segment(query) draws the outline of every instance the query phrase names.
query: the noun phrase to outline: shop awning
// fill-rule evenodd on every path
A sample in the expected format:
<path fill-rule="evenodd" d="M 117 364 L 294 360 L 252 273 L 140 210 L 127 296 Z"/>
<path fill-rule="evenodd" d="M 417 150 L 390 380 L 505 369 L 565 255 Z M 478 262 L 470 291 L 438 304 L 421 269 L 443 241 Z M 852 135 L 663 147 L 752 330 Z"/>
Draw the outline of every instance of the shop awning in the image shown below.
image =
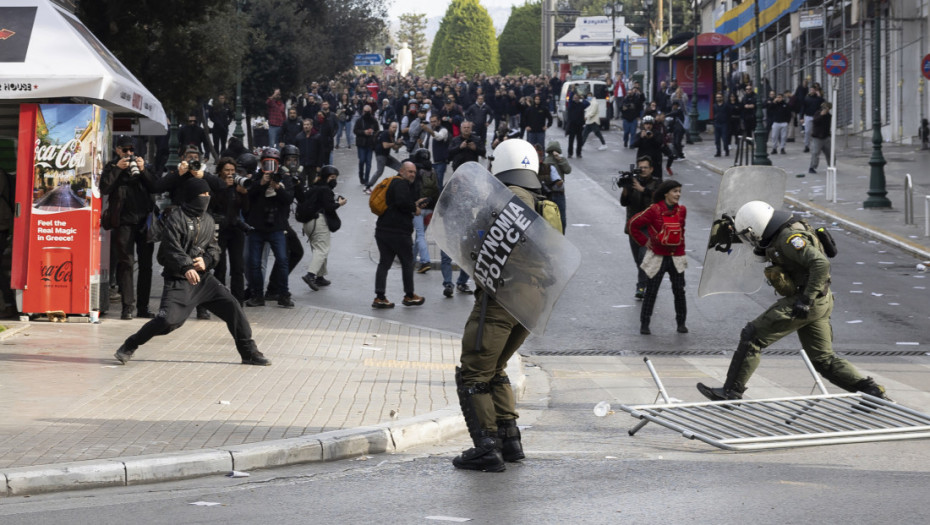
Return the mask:
<path fill-rule="evenodd" d="M 118 115 L 139 116 L 141 134 L 164 134 L 167 129 L 166 114 L 161 104 L 100 42 L 74 15 L 47 0 L 7 0 L 0 7 L 0 103 L 35 101 L 53 99 L 79 98 L 106 107 Z"/>
<path fill-rule="evenodd" d="M 697 56 L 709 57 L 714 55 L 735 45 L 734 41 L 727 36 L 717 33 L 702 33 L 697 36 L 697 45 L 695 50 L 695 39 L 693 38 L 682 44 L 669 53 L 670 56 L 689 57 L 693 56 L 696 50 Z"/>
<path fill-rule="evenodd" d="M 735 42 L 735 46 L 741 46 L 755 34 L 754 0 L 743 3 L 725 12 L 715 23 L 715 31 L 729 37 Z M 759 0 L 759 30 L 762 31 L 785 15 L 796 12 L 807 0 Z"/>

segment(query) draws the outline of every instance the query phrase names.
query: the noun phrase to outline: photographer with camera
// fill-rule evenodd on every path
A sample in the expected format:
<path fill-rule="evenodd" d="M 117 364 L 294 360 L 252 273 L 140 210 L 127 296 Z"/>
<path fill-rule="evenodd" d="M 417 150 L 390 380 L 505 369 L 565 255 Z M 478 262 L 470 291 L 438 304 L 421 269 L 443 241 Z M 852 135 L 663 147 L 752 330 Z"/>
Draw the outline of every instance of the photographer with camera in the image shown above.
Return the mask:
<path fill-rule="evenodd" d="M 246 302 L 246 306 L 255 307 L 265 305 L 264 288 L 264 280 L 262 272 L 262 256 L 264 245 L 269 244 L 275 260 L 269 279 L 269 287 L 275 291 L 279 306 L 293 308 L 294 304 L 290 297 L 288 282 L 289 264 L 287 252 L 286 233 L 291 204 L 294 199 L 294 187 L 292 178 L 280 164 L 280 152 L 274 148 L 265 148 L 261 154 L 259 171 L 253 176 L 253 181 L 248 190 L 249 206 L 246 221 L 253 229 L 247 234 L 248 256 L 246 268 L 248 285 L 252 295 Z"/>
<path fill-rule="evenodd" d="M 663 153 L 669 157 L 669 162 L 667 169 L 671 176 L 671 169 L 672 155 L 664 139 L 664 133 L 659 130 L 654 129 L 656 124 L 655 119 L 652 115 L 647 115 L 642 118 L 640 131 L 635 136 L 631 144 L 631 148 L 637 148 L 636 155 L 637 159 L 647 155 L 651 160 L 653 169 L 661 169 Z M 657 178 L 661 181 L 661 172 L 659 172 Z"/>
<path fill-rule="evenodd" d="M 620 173 L 617 183 L 621 190 L 620 204 L 626 208 L 626 218 L 624 231 L 628 236 L 631 251 L 637 270 L 637 282 L 635 295 L 636 299 L 643 299 L 648 278 L 645 273 L 640 267 L 646 252 L 647 248 L 639 244 L 631 234 L 629 224 L 633 217 L 651 206 L 653 194 L 661 181 L 653 177 L 654 171 L 651 158 L 646 155 L 638 159 L 635 168 L 631 167 L 630 171 Z"/>
<path fill-rule="evenodd" d="M 478 136 L 473 133 L 473 122 L 465 120 L 460 127 L 461 133 L 458 137 L 453 138 L 449 148 L 449 156 L 453 171 L 466 162 L 474 161 L 478 162 L 480 158 L 486 156 L 486 151 L 484 138 Z"/>
<path fill-rule="evenodd" d="M 214 270 L 214 275 L 221 284 L 226 284 L 227 262 L 230 276 L 229 287 L 235 299 L 241 303 L 245 300 L 244 248 L 246 235 L 252 228 L 241 218 L 241 212 L 248 207 L 248 188 L 251 184 L 252 178 L 247 176 L 244 168 L 237 168 L 236 161 L 227 156 L 216 161 L 221 187 L 211 195 L 209 211 L 218 229 L 219 259 Z"/>
<path fill-rule="evenodd" d="M 108 206 L 101 221 L 104 228 L 112 230 L 111 243 L 116 256 L 116 272 L 122 300 L 121 320 L 131 320 L 135 308 L 137 317 L 144 318 L 153 317 L 148 305 L 151 291 L 153 245 L 147 242 L 146 225 L 149 213 L 154 209 L 154 201 L 151 194 L 154 190 L 154 176 L 147 168 L 143 159 L 134 155 L 134 145 L 131 137 L 123 135 L 116 138 L 115 155 L 103 168 L 100 181 L 100 192 L 108 197 Z M 135 288 L 133 280 L 133 270 L 137 261 L 139 269 Z"/>

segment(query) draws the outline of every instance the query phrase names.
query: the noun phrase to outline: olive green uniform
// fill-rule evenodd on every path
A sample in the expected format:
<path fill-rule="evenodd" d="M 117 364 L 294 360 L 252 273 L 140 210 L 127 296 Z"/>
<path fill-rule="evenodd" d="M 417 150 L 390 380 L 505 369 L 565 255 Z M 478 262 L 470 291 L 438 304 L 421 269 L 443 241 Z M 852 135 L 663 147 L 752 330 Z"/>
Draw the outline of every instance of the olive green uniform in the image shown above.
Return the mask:
<path fill-rule="evenodd" d="M 820 374 L 838 387 L 851 392 L 857 391 L 857 384 L 865 379 L 852 364 L 834 354 L 832 346 L 832 329 L 830 318 L 835 301 L 829 290 L 830 278 L 830 262 L 824 254 L 816 234 L 804 222 L 795 222 L 780 231 L 766 249 L 766 259 L 777 269 L 767 268 L 766 275 L 769 281 L 783 297 L 745 327 L 741 335 L 740 345 L 731 363 L 725 388 L 742 393 L 748 381 L 759 364 L 761 351 L 785 336 L 796 331 L 803 348 Z M 801 294 L 806 297 L 810 306 L 809 315 L 804 319 L 792 317 L 793 308 Z"/>
<path fill-rule="evenodd" d="M 513 421 L 519 417 L 515 405 L 515 400 L 509 380 L 505 370 L 508 361 L 527 338 L 529 332 L 504 308 L 496 301 L 488 296 L 480 344 L 477 343 L 481 312 L 482 297 L 485 292 L 480 287 L 475 294 L 475 304 L 464 329 L 462 343 L 461 365 L 457 371 L 460 381 L 470 392 L 479 429 L 493 434 L 497 432 L 498 421 Z M 528 206 L 534 207 L 535 198 L 531 192 L 517 186 L 507 186 Z"/>

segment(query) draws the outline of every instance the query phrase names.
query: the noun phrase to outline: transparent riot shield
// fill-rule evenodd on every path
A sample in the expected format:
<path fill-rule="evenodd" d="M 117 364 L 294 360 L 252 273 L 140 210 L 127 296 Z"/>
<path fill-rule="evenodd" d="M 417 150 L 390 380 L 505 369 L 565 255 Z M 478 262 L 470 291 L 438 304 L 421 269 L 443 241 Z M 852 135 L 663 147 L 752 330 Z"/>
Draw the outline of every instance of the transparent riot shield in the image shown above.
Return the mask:
<path fill-rule="evenodd" d="M 759 290 L 764 282 L 762 267 L 757 261 L 752 252 L 752 246 L 734 240 L 732 244 L 722 246 L 723 250 L 718 249 L 720 237 L 717 223 L 712 230 L 705 257 L 698 293 L 700 297 L 718 293 L 753 293 Z M 758 200 L 767 202 L 777 209 L 781 208 L 784 198 L 787 175 L 785 171 L 777 167 L 763 166 L 740 166 L 728 169 L 723 176 L 719 187 L 717 203 L 714 217 L 715 221 L 727 216 L 733 219 L 741 206 L 749 201 Z"/>
<path fill-rule="evenodd" d="M 568 282 L 580 265 L 581 255 L 577 249 L 539 215 L 478 163 L 468 162 L 459 167 L 445 184 L 433 213 L 429 229 L 438 246 L 472 277 L 476 283 L 531 332 L 542 335 L 555 304 Z"/>

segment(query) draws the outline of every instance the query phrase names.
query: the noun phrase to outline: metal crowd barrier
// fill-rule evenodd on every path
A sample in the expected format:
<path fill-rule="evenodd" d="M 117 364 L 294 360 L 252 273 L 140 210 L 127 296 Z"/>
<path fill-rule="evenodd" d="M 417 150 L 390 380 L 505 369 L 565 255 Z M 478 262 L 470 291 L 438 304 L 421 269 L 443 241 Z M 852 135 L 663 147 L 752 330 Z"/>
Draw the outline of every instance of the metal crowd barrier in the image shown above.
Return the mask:
<path fill-rule="evenodd" d="M 698 440 L 725 450 L 739 451 L 837 444 L 930 438 L 930 416 L 882 399 L 860 393 L 829 394 L 803 350 L 801 354 L 819 389 L 823 394 L 816 395 L 753 400 L 749 399 L 691 403 L 673 402 L 648 358 L 643 358 L 665 403 L 646 405 L 619 405 L 621 409 L 642 421 L 628 431 L 631 436 L 650 422 L 677 431 L 685 438 Z"/>

